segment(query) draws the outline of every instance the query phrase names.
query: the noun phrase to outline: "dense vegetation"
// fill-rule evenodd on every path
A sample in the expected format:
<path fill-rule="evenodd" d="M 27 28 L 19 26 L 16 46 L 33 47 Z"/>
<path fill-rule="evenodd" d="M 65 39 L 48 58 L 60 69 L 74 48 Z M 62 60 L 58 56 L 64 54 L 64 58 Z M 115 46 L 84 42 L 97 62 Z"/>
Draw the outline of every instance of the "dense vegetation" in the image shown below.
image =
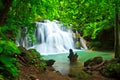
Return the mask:
<path fill-rule="evenodd" d="M 103 1 L 97 0 L 90 0 L 92 1 L 87 0 L 83 0 L 81 1 L 77 0 L 73 1 L 71 0 L 67 1 L 63 0 L 42 0 L 35 1 L 29 0 L 31 1 L 24 0 L 18 1 L 20 0 L 12 0 L 12 2 L 9 10 L 4 21 L 6 25 L 12 28 L 12 27 L 17 28 L 29 27 L 30 32 L 32 32 L 31 28 L 34 28 L 34 24 L 33 23 L 37 20 L 51 19 L 49 20 L 57 19 L 65 23 L 66 24 L 72 24 L 74 29 L 77 30 L 78 30 L 83 33 L 83 36 L 89 36 L 93 39 L 95 39 L 98 34 L 103 30 L 110 28 L 114 26 L 115 12 L 115 0 L 108 0 L 110 1 L 102 0 Z M 1 1 L 1 12 L 5 9 L 4 6 L 4 1 L 2 5 L 2 0 Z M 16 31 L 15 29 L 14 31 Z"/>
<path fill-rule="evenodd" d="M 19 53 L 15 45 L 13 45 L 12 41 L 14 42 L 19 34 L 19 32 L 18 31 L 23 29 L 28 26 L 28 30 L 26 34 L 30 35 L 33 41 L 34 39 L 32 35 L 34 31 L 35 27 L 35 21 L 48 19 L 51 20 L 52 20 L 56 19 L 64 23 L 67 27 L 71 27 L 74 30 L 78 30 L 82 35 L 84 37 L 94 42 L 95 41 L 99 41 L 99 39 L 98 35 L 99 35 L 105 30 L 113 29 L 115 25 L 115 54 L 118 54 L 115 56 L 120 58 L 120 46 L 119 34 L 120 29 L 119 24 L 120 26 L 119 18 L 120 20 L 120 14 L 118 14 L 118 13 L 120 9 L 120 1 L 118 0 L 74 0 L 0 0 L 0 64 L 4 64 L 4 66 L 0 66 L 0 70 L 4 70 L 5 67 L 7 71 L 9 69 L 10 72 L 13 73 L 14 71 L 17 72 L 15 65 L 13 63 L 16 61 L 14 57 L 13 59 L 13 55 L 16 55 L 16 53 Z M 10 58 L 11 61 L 8 62 L 6 58 Z M 72 27 L 68 25 L 72 23 Z M 4 48 L 7 51 L 5 52 L 4 53 Z M 12 71 L 11 66 L 14 67 Z M 13 74 L 12 73 L 13 76 L 17 74 Z M 113 34 L 114 33 L 110 34 L 113 35 Z M 98 45 L 98 44 L 99 43 L 95 44 Z M 5 61 L 2 60 L 6 59 L 5 60 Z M 10 63 L 9 64 L 9 65 L 6 64 Z M 5 46 L 8 45 L 7 47 Z"/>
<path fill-rule="evenodd" d="M 20 52 L 17 47 L 14 43 L 10 41 L 3 40 L 1 41 L 0 42 L 0 66 L 1 64 L 0 69 L 0 73 L 1 71 L 0 76 L 2 74 L 3 75 L 9 79 L 11 75 L 13 77 L 19 76 L 18 75 L 18 68 L 17 70 L 18 63 L 16 57 L 16 56 L 20 54 Z M 0 78 L 1 80 L 1 76 Z"/>

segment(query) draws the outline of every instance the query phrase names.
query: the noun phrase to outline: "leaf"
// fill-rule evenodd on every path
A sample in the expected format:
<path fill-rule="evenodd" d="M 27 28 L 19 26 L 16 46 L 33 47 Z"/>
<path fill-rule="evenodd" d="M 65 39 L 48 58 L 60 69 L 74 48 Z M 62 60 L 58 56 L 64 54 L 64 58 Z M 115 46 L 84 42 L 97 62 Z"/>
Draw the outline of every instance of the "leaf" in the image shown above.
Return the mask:
<path fill-rule="evenodd" d="M 9 54 L 8 55 L 20 54 L 20 52 L 18 48 L 13 42 L 9 41 L 5 42 L 8 44 L 5 44 L 5 45 L 4 49 L 5 47 L 5 52 Z"/>
<path fill-rule="evenodd" d="M 9 56 L 0 56 L 0 63 L 4 64 L 0 66 L 3 66 L 1 67 L 0 68 L 1 69 L 3 69 L 9 71 L 14 77 L 18 75 L 18 70 L 14 63 L 16 62 L 16 59 Z"/>
<path fill-rule="evenodd" d="M 3 66 L 10 67 L 13 65 L 13 62 L 9 61 L 11 60 L 11 57 L 7 56 L 0 56 L 0 61 L 5 65 Z"/>
<path fill-rule="evenodd" d="M 2 53 L 3 49 L 0 45 L 0 53 Z"/>
<path fill-rule="evenodd" d="M 16 7 L 17 3 L 17 1 L 15 0 L 13 0 L 12 6 L 15 7 Z"/>

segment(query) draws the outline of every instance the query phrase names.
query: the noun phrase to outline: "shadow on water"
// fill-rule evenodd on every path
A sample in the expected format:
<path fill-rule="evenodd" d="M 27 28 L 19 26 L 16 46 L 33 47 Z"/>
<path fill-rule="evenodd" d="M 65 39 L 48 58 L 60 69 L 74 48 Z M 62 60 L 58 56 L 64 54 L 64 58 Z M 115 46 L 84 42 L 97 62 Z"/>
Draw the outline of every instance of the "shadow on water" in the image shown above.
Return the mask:
<path fill-rule="evenodd" d="M 62 54 L 64 53 L 60 54 L 48 55 L 43 56 L 43 59 L 47 60 L 52 59 L 54 59 L 56 61 L 53 66 L 55 69 L 55 70 L 60 72 L 61 74 L 66 75 L 70 72 L 69 71 L 75 68 L 78 69 L 76 68 L 81 69 L 82 67 L 84 62 L 89 59 L 97 56 L 102 56 L 104 60 L 109 60 L 113 58 L 114 57 L 114 53 L 112 52 L 103 52 L 93 51 L 89 51 L 85 50 L 87 51 L 78 51 L 73 53 L 77 53 L 78 55 L 78 62 L 75 64 L 73 64 L 71 65 L 68 58 L 69 53 L 66 53 Z"/>

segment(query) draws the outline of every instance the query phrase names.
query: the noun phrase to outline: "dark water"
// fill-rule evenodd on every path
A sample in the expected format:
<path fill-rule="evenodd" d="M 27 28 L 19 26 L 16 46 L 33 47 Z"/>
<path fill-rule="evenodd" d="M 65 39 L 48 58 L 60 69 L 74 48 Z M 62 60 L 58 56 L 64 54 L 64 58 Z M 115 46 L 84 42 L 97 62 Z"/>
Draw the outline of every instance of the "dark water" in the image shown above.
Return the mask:
<path fill-rule="evenodd" d="M 75 68 L 73 67 L 78 68 L 82 68 L 83 62 L 87 60 L 96 56 L 102 56 L 104 60 L 109 60 L 114 57 L 114 53 L 112 52 L 104 52 L 90 51 L 79 51 L 75 52 L 73 52 L 78 54 L 78 63 L 75 65 L 71 65 L 69 62 L 69 60 L 67 56 L 70 54 L 68 53 L 57 54 L 51 55 L 47 55 L 43 56 L 43 59 L 47 60 L 52 59 L 54 59 L 56 61 L 53 66 L 55 69 L 56 70 L 63 74 L 63 75 L 67 75 L 71 69 L 71 68 Z"/>

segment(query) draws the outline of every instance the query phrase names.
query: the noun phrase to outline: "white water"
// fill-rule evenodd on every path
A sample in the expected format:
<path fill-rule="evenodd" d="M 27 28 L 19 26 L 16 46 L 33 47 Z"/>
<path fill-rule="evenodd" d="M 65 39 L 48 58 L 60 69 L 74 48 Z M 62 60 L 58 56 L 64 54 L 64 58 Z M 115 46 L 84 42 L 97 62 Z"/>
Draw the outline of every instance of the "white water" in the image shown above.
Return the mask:
<path fill-rule="evenodd" d="M 63 29 L 66 27 L 62 27 L 63 25 L 58 23 L 58 21 L 51 21 L 47 20 L 43 22 L 36 22 L 36 26 L 35 37 L 38 43 L 33 45 L 33 46 L 26 45 L 31 43 L 28 39 L 28 38 L 27 34 L 25 38 L 25 36 L 21 37 L 20 36 L 20 41 L 17 41 L 18 45 L 21 45 L 27 48 L 28 49 L 33 48 L 37 50 L 40 54 L 44 55 L 48 55 L 60 53 L 68 53 L 69 51 L 69 49 L 71 49 L 75 50 L 73 38 L 73 32 L 69 29 Z M 85 43 L 83 38 L 80 38 L 80 41 L 82 45 L 83 49 L 87 49 L 87 47 Z M 20 43 L 22 42 L 22 44 Z M 22 41 L 21 40 L 22 38 Z"/>
<path fill-rule="evenodd" d="M 72 36 L 72 31 L 70 29 L 64 30 L 62 30 L 62 25 L 58 24 L 56 21 L 52 21 L 52 22 L 47 20 L 43 23 L 44 22 L 36 22 L 37 29 L 36 32 L 36 37 L 39 44 L 35 45 L 34 48 L 39 52 L 44 55 L 52 54 L 57 53 L 67 52 L 69 49 L 74 49 L 74 44 Z"/>

